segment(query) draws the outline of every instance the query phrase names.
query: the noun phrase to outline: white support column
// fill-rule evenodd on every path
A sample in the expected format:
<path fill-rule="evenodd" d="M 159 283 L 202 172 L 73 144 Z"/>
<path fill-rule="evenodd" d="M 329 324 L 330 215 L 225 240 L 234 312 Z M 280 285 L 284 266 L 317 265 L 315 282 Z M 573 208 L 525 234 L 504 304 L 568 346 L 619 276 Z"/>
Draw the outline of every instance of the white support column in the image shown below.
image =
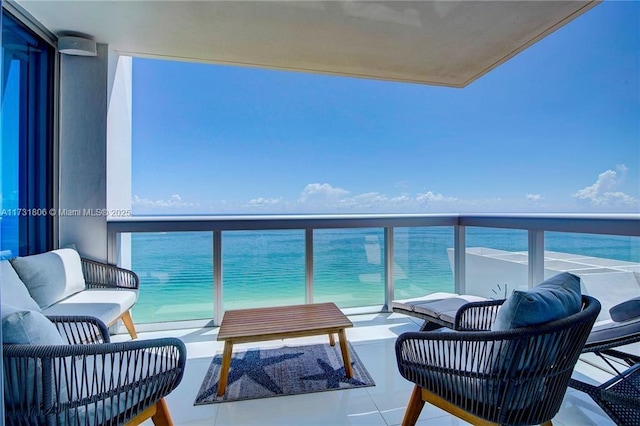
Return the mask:
<path fill-rule="evenodd" d="M 313 261 L 314 263 L 313 250 L 314 245 L 313 242 L 313 229 L 307 228 L 305 231 L 305 270 L 306 284 L 305 291 L 306 303 L 309 304 L 313 303 L 313 280 L 314 268 Z"/>
<path fill-rule="evenodd" d="M 544 280 L 544 231 L 534 230 L 528 230 L 528 275 L 529 283 L 528 281 L 529 288 L 532 288 L 536 285 Z"/>
<path fill-rule="evenodd" d="M 385 297 L 383 311 L 387 312 L 391 312 L 391 304 L 394 298 L 394 228 L 388 227 L 384 229 L 384 258 L 385 288 L 384 293 Z"/>
<path fill-rule="evenodd" d="M 107 263 L 118 265 L 121 265 L 119 261 L 120 257 L 120 244 L 122 233 L 107 233 Z M 130 266 L 120 266 L 126 268 L 131 270 Z"/>
<path fill-rule="evenodd" d="M 214 325 L 218 326 L 221 324 L 224 312 L 223 299 L 223 277 L 222 254 L 222 231 L 218 230 L 213 232 L 213 270 L 214 302 Z"/>
<path fill-rule="evenodd" d="M 466 234 L 464 226 L 454 226 L 454 265 L 453 269 L 454 279 L 454 291 L 459 294 L 466 294 Z"/>
<path fill-rule="evenodd" d="M 114 52 L 110 52 L 109 59 L 109 94 L 107 118 L 106 175 L 106 206 L 109 212 L 125 217 L 131 212 L 132 206 L 132 58 L 128 56 L 121 56 Z M 117 249 L 109 246 L 114 242 L 108 238 L 108 256 L 117 252 L 117 257 L 112 261 L 125 268 L 131 268 L 131 233 L 120 233 L 117 242 Z"/>
<path fill-rule="evenodd" d="M 59 182 L 58 243 L 61 248 L 73 244 L 83 256 L 100 261 L 107 261 L 107 219 L 104 215 L 95 213 L 107 209 L 107 123 L 108 101 L 108 45 L 97 44 L 97 57 L 60 55 L 59 143 L 59 160 L 58 164 Z"/>

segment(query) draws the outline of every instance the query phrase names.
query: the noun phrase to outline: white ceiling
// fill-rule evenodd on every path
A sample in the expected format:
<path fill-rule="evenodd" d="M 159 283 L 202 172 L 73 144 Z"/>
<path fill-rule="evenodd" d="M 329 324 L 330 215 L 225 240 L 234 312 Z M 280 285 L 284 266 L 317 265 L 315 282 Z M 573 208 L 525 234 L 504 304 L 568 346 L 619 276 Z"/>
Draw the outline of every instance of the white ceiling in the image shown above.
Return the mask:
<path fill-rule="evenodd" d="M 47 1 L 19 0 L 18 4 L 56 35 L 75 33 L 87 35 L 123 54 L 205 62 L 254 66 L 463 87 L 597 4 L 592 1 L 324 1 L 256 1 Z"/>

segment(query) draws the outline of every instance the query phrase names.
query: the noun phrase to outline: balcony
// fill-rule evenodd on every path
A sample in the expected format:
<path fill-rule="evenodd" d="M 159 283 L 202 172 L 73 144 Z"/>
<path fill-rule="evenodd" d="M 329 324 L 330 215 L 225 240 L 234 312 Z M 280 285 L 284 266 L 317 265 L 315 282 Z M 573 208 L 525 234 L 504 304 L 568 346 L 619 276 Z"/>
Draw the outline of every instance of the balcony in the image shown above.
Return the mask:
<path fill-rule="evenodd" d="M 192 406 L 213 356 L 222 352 L 222 344 L 216 341 L 217 328 L 194 328 L 169 331 L 141 333 L 139 339 L 172 336 L 181 338 L 187 344 L 188 358 L 184 379 L 177 389 L 167 397 L 167 402 L 176 425 L 192 426 L 249 425 L 277 425 L 281 426 L 300 425 L 400 425 L 413 385 L 401 377 L 397 371 L 394 348 L 396 337 L 402 332 L 419 330 L 419 324 L 408 317 L 397 314 L 380 313 L 349 316 L 355 327 L 347 331 L 348 337 L 360 358 L 376 383 L 374 387 L 268 398 L 256 400 Z M 585 425 L 611 426 L 615 425 L 600 408 L 585 394 L 569 388 L 561 409 L 552 423 L 560 426 Z M 461 425 L 466 423 L 426 403 L 417 425 Z M 589 377 L 602 381 L 606 380 L 610 375 L 590 365 L 587 359 L 578 362 L 574 376 L 584 380 Z M 259 343 L 260 347 L 279 345 L 296 345 L 314 343 L 325 343 L 324 337 L 316 337 Z M 238 349 L 252 347 L 257 345 L 238 345 Z"/>
<path fill-rule="evenodd" d="M 637 270 L 640 231 L 637 215 L 448 215 L 337 215 L 198 217 L 139 217 L 109 220 L 108 227 L 110 261 L 135 270 L 141 277 L 140 300 L 133 313 L 137 323 L 164 322 L 151 328 L 165 328 L 168 321 L 197 321 L 190 325 L 219 326 L 225 309 L 333 301 L 348 313 L 388 312 L 391 300 L 411 298 L 438 291 L 475 294 L 490 297 L 517 288 L 528 288 L 557 272 L 570 271 L 599 286 L 595 273 L 617 272 L 603 267 L 631 262 L 626 271 L 635 282 L 634 263 Z M 558 260 L 562 252 L 578 257 L 594 257 L 599 266 Z M 629 291 L 621 288 L 620 295 L 609 300 L 605 307 L 624 300 Z M 498 273 L 488 274 L 478 262 L 480 257 Z M 488 252 L 499 250 L 495 256 L 477 256 L 479 247 Z M 549 249 L 559 253 L 550 258 Z M 506 288 L 494 288 L 506 283 Z"/>
<path fill-rule="evenodd" d="M 525 288 L 562 267 L 562 262 L 584 262 L 573 272 L 587 276 L 599 275 L 587 261 L 600 263 L 600 268 L 637 272 L 640 246 L 640 228 L 637 215 L 460 215 L 283 216 L 247 217 L 145 217 L 109 221 L 110 252 L 115 259 L 126 259 L 130 247 L 135 268 L 136 239 L 128 246 L 128 233 L 164 238 L 176 231 L 204 239 L 196 261 L 211 265 L 204 275 L 211 299 L 197 302 L 204 307 L 199 318 L 175 318 L 189 321 L 140 324 L 141 338 L 172 336 L 181 338 L 187 345 L 189 358 L 184 381 L 167 399 L 176 424 L 192 425 L 257 424 L 296 425 L 305 417 L 305 424 L 341 424 L 400 425 L 412 386 L 397 373 L 394 344 L 399 333 L 418 330 L 421 324 L 417 319 L 388 312 L 389 302 L 401 294 L 415 296 L 433 291 L 490 292 L 474 276 L 477 267 L 474 258 L 481 254 L 497 262 L 507 280 Z M 330 300 L 335 297 L 355 326 L 347 331 L 349 339 L 376 383 L 376 387 L 198 406 L 191 406 L 213 356 L 222 352 L 222 344 L 216 341 L 217 325 L 225 309 L 240 307 L 245 304 L 229 287 L 233 287 L 234 264 L 235 238 L 255 238 L 251 251 L 266 270 L 266 275 L 278 273 L 276 264 L 262 261 L 283 247 L 277 244 L 284 232 L 296 243 L 294 253 L 285 253 L 294 274 L 293 283 L 297 296 L 290 300 L 278 299 L 276 294 L 257 301 L 260 306 Z M 363 290 L 373 283 L 379 290 L 374 297 L 356 302 L 340 293 L 323 295 L 322 265 L 327 256 L 326 244 L 338 246 L 335 235 L 358 244 L 357 253 L 365 258 L 364 264 L 375 269 L 355 271 Z M 403 257 L 409 236 L 423 242 L 441 239 L 441 243 L 421 246 L 427 254 L 416 262 L 444 262 L 452 273 L 443 287 L 401 287 L 402 281 L 417 279 Z M 569 389 L 554 425 L 614 424 L 590 398 L 581 392 Z M 583 380 L 605 381 L 612 376 L 609 369 L 590 356 L 582 356 L 573 375 Z M 460 424 L 464 423 L 433 407 L 424 409 L 419 421 L 425 424 Z M 325 342 L 323 337 L 238 345 L 238 349 Z M 636 262 L 608 258 L 617 244 L 627 258 Z M 525 245 L 524 250 L 505 251 L 500 249 Z M 141 302 L 145 293 L 145 277 L 142 273 Z M 344 263 L 357 268 L 352 259 L 344 258 Z M 489 241 L 493 242 L 481 249 L 474 245 Z M 347 284 L 343 293 L 357 291 Z M 420 273 L 428 275 L 434 272 L 424 268 Z M 115 340 L 129 338 L 122 333 Z M 514 264 L 520 268 L 516 274 L 512 268 Z M 188 305 L 180 311 L 189 312 Z M 211 314 L 209 320 L 200 317 Z"/>
<path fill-rule="evenodd" d="M 547 251 L 608 259 L 604 264 L 581 269 L 579 273 L 595 277 L 618 261 L 639 263 L 640 218 L 636 215 L 417 215 L 182 217 L 138 217 L 120 220 L 103 217 L 58 217 L 48 225 L 52 247 L 75 243 L 84 255 L 134 268 L 142 278 L 140 301 L 133 311 L 141 339 L 174 335 L 187 342 L 189 358 L 184 382 L 167 400 L 177 424 L 399 424 L 412 386 L 397 374 L 393 344 L 400 333 L 420 328 L 413 319 L 388 312 L 391 301 L 439 290 L 500 295 L 516 287 L 529 288 L 556 269 L 574 266 L 560 255 L 548 260 Z M 42 36 L 55 54 L 50 76 L 54 88 L 50 135 L 44 140 L 52 158 L 43 158 L 51 168 L 42 178 L 55 207 L 74 209 L 131 208 L 131 131 L 131 57 L 174 57 L 190 61 L 234 64 L 458 87 L 466 86 L 596 5 L 593 1 L 540 3 L 535 11 L 525 2 L 474 4 L 423 2 L 408 10 L 391 2 L 359 6 L 353 2 L 283 3 L 186 2 L 50 2 L 9 1 L 2 5 Z M 212 356 L 223 348 L 214 340 L 225 309 L 241 307 L 329 301 L 336 301 L 356 325 L 347 335 L 377 383 L 373 388 L 193 407 L 193 401 Z M 583 394 L 570 390 L 555 424 L 612 424 L 605 414 Z M 68 33 L 88 35 L 99 43 L 96 60 L 59 55 L 56 49 L 57 37 Z M 486 248 L 504 269 L 506 275 L 478 281 L 473 256 Z M 609 374 L 587 357 L 577 365 L 576 373 L 602 381 Z M 425 409 L 421 418 L 424 423 L 461 424 L 440 411 Z M 611 246 L 604 247 L 599 236 L 626 243 L 623 259 L 611 256 Z M 146 236 L 161 241 L 183 233 L 196 243 L 183 246 L 145 241 Z M 350 244 L 359 259 L 344 254 L 340 263 L 329 262 L 331 251 Z M 407 48 L 397 49 L 394 43 L 379 43 L 395 33 Z M 313 22 L 300 37 L 289 37 L 301 22 Z M 266 284 L 284 285 L 288 295 L 264 290 Z M 284 250 L 277 240 L 283 236 L 295 248 Z M 259 260 L 247 274 L 247 255 Z M 434 49 L 420 50 L 431 45 L 424 40 L 438 41 Z M 352 37 L 354 27 L 367 37 Z M 557 232 L 577 238 L 557 239 Z M 127 340 L 126 334 L 117 334 L 113 340 Z M 475 28 L 485 28 L 480 39 Z M 249 248 L 241 242 L 254 239 Z M 637 279 L 634 265 L 628 271 Z M 460 45 L 470 48 L 461 54 Z"/>

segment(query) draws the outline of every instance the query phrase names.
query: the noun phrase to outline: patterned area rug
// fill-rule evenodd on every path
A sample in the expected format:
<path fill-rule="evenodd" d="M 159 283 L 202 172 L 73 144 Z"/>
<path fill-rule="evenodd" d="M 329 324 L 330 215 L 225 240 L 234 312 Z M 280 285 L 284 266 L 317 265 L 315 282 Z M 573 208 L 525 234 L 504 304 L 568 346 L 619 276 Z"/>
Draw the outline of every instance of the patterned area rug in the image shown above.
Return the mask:
<path fill-rule="evenodd" d="M 214 403 L 335 390 L 375 386 L 373 379 L 363 365 L 353 347 L 349 343 L 349 348 L 353 373 L 353 378 L 346 378 L 339 343 L 332 347 L 328 344 L 262 349 L 250 349 L 246 351 L 234 351 L 225 395 L 217 397 L 218 380 L 222 357 L 221 353 L 215 356 L 198 393 L 194 405 L 200 405 Z"/>

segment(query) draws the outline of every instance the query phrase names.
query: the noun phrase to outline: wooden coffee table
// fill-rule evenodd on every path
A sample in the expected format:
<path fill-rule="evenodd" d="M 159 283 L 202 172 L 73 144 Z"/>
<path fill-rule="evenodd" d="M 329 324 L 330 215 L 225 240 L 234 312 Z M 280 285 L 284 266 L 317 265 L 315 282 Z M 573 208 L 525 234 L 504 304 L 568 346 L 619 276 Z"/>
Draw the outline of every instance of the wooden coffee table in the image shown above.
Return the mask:
<path fill-rule="evenodd" d="M 320 303 L 277 307 L 231 310 L 225 312 L 216 340 L 225 342 L 219 379 L 217 395 L 221 396 L 225 394 L 232 354 L 233 344 L 309 336 L 323 334 L 328 334 L 330 345 L 335 346 L 334 333 L 338 334 L 341 351 L 347 377 L 352 378 L 352 371 L 345 330 L 353 325 L 334 303 Z"/>

